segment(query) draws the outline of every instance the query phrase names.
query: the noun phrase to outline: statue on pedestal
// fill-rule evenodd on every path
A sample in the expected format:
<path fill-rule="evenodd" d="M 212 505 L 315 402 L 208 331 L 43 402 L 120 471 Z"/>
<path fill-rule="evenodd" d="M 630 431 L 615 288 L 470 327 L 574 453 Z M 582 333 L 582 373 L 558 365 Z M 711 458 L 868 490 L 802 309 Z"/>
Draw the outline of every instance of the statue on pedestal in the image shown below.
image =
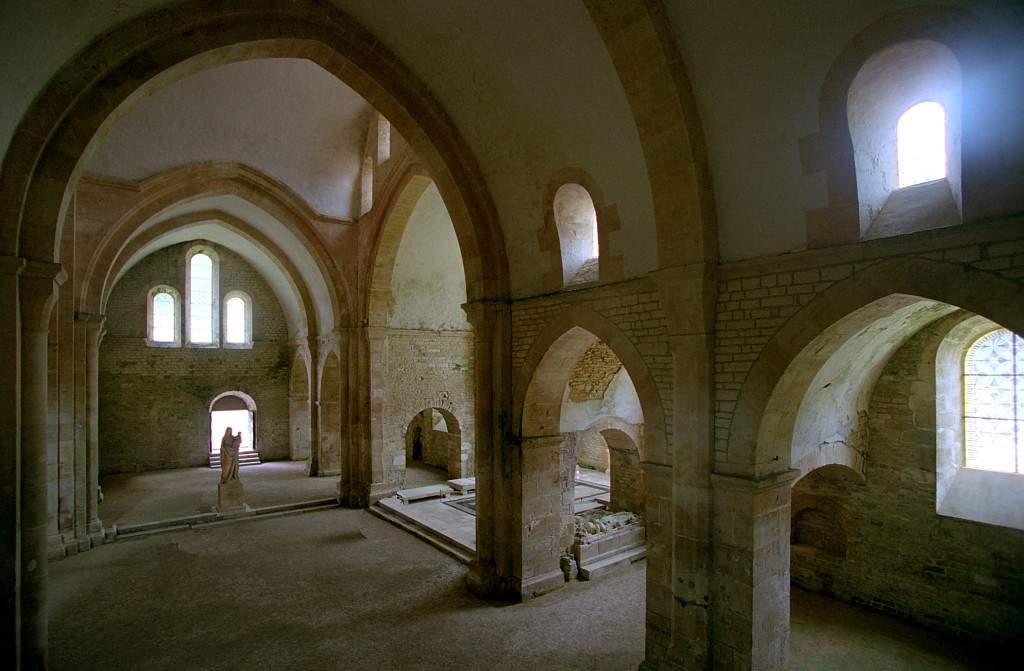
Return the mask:
<path fill-rule="evenodd" d="M 238 456 L 241 440 L 241 433 L 234 435 L 231 427 L 227 427 L 221 441 L 220 451 L 221 459 L 221 477 L 220 482 L 225 483 L 239 480 L 239 465 Z"/>
<path fill-rule="evenodd" d="M 218 488 L 218 495 L 219 511 L 225 512 L 245 510 L 242 484 L 239 477 L 239 462 L 238 455 L 242 437 L 240 432 L 234 435 L 231 427 L 227 427 L 221 441 L 220 451 L 221 461 L 221 476 Z"/>

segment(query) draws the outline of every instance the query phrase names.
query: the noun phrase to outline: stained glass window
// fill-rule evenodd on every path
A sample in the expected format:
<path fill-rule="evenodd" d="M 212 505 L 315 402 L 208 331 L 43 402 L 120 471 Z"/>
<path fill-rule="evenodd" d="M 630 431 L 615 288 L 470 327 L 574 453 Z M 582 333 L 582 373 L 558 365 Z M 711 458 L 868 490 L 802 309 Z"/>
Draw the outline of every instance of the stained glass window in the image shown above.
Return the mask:
<path fill-rule="evenodd" d="M 1024 339 L 1005 329 L 999 329 L 983 336 L 974 342 L 966 354 L 964 369 L 965 466 L 969 468 L 1017 473 L 1021 473 L 1024 468 Z"/>
<path fill-rule="evenodd" d="M 166 343 L 175 341 L 175 299 L 171 294 L 164 291 L 159 291 L 152 296 L 152 324 L 151 341 L 156 342 Z"/>
<path fill-rule="evenodd" d="M 213 260 L 205 254 L 197 253 L 191 257 L 189 264 L 190 281 L 189 300 L 189 342 L 204 344 L 213 343 Z"/>

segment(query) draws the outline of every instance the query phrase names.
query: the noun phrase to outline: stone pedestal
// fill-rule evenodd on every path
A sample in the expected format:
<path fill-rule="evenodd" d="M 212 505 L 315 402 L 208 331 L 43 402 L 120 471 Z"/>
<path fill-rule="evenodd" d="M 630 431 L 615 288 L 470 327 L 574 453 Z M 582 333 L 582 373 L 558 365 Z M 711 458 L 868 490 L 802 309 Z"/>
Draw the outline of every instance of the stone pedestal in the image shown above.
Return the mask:
<path fill-rule="evenodd" d="M 243 486 L 240 480 L 233 480 L 226 483 L 219 483 L 218 488 L 218 508 L 220 512 L 230 512 L 244 510 L 245 508 L 243 493 Z"/>

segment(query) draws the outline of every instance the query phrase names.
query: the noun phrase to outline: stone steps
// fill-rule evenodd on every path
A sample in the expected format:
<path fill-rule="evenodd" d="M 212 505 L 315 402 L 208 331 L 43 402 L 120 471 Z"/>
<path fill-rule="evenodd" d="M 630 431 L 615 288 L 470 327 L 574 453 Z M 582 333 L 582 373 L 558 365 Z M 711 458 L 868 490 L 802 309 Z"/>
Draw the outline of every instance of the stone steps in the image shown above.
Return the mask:
<path fill-rule="evenodd" d="M 239 452 L 239 466 L 245 466 L 258 465 L 261 463 L 259 453 L 253 450 Z M 216 469 L 220 469 L 220 455 L 219 454 L 211 454 L 209 458 L 211 468 Z"/>
<path fill-rule="evenodd" d="M 599 578 L 618 569 L 629 565 L 646 557 L 646 544 L 629 547 L 594 560 L 579 568 L 579 579 L 584 580 L 591 580 Z"/>
<path fill-rule="evenodd" d="M 107 530 L 107 542 L 147 537 L 155 534 L 192 529 L 196 527 L 253 518 L 301 513 L 339 507 L 337 499 L 318 499 L 248 509 L 230 513 L 213 512 L 196 514 L 144 523 L 113 525 Z"/>

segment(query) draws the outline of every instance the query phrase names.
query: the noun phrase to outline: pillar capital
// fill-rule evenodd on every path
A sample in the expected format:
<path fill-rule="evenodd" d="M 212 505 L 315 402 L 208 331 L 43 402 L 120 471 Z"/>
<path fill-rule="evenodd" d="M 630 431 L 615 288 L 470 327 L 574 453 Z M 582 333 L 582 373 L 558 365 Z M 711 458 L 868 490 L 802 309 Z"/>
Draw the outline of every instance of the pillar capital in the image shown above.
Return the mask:
<path fill-rule="evenodd" d="M 59 287 L 67 280 L 67 273 L 60 264 L 30 260 L 24 260 L 24 264 L 19 274 L 19 296 L 21 312 L 22 333 L 47 333 L 51 312 L 57 300 Z"/>
<path fill-rule="evenodd" d="M 105 323 L 106 315 L 99 314 L 79 312 L 75 314 L 75 322 L 83 324 L 86 331 L 87 343 L 90 348 L 98 347 L 102 339 L 106 333 Z"/>
<path fill-rule="evenodd" d="M 466 314 L 474 332 L 480 337 L 486 337 L 490 332 L 498 315 L 505 314 L 510 311 L 510 303 L 506 301 L 479 300 L 465 303 L 461 306 Z"/>

